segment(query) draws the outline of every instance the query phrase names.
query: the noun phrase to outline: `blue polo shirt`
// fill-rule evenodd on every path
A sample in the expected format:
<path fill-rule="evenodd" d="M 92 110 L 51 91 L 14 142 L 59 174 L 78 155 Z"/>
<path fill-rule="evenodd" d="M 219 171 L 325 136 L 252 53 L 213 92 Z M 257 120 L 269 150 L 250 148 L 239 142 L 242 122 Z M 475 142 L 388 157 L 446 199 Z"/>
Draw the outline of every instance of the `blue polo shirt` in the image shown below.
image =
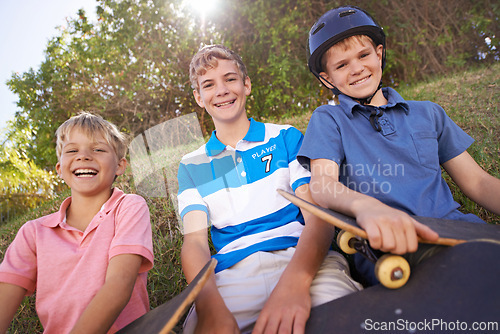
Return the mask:
<path fill-rule="evenodd" d="M 457 210 L 459 204 L 454 201 L 450 189 L 441 175 L 441 164 L 461 154 L 473 143 L 473 139 L 455 124 L 446 114 L 442 107 L 429 101 L 406 101 L 392 88 L 383 88 L 383 93 L 389 104 L 380 107 L 364 106 L 344 95 L 339 95 L 339 105 L 323 105 L 315 110 L 310 120 L 303 143 L 298 155 L 298 161 L 308 167 L 310 159 L 329 159 L 339 164 L 339 180 L 349 188 L 378 199 L 388 205 L 414 215 L 475 221 L 482 221 L 476 216 L 463 214 Z M 384 114 L 378 120 L 381 131 L 377 132 L 371 124 L 369 118 L 373 109 Z"/>
<path fill-rule="evenodd" d="M 304 226 L 304 220 L 299 209 L 276 192 L 277 188 L 291 192 L 310 181 L 310 173 L 297 162 L 296 156 L 302 142 L 303 136 L 299 130 L 290 126 L 262 123 L 250 119 L 250 127 L 245 137 L 233 148 L 220 142 L 214 132 L 208 142 L 197 150 L 183 157 L 179 166 L 178 177 L 179 185 L 178 202 L 181 218 L 190 211 L 197 210 L 205 212 L 211 225 L 211 233 L 212 241 L 217 253 L 214 257 L 219 261 L 215 272 L 228 268 L 257 251 L 273 251 L 295 246 Z M 185 232 L 193 229 L 188 226 L 184 226 Z"/>

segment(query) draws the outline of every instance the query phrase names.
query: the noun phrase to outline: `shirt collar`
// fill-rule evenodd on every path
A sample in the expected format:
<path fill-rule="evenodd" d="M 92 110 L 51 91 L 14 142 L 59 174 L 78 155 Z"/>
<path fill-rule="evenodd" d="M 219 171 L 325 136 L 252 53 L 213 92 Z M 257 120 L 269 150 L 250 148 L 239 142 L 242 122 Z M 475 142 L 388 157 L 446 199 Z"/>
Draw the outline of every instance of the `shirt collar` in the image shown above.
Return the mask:
<path fill-rule="evenodd" d="M 244 137 L 243 140 L 251 142 L 256 142 L 265 140 L 265 124 L 260 122 L 255 121 L 253 118 L 250 118 L 250 126 L 248 131 Z M 205 147 L 207 156 L 215 156 L 221 153 L 226 149 L 226 145 L 219 141 L 216 135 L 216 131 L 213 131 L 211 136 Z"/>
<path fill-rule="evenodd" d="M 399 105 L 406 114 L 408 114 L 410 110 L 408 104 L 401 96 L 397 91 L 389 87 L 383 87 L 382 91 L 385 97 L 389 101 L 386 105 L 378 107 L 382 109 L 386 109 L 394 107 Z M 360 108 L 364 108 L 358 102 L 347 96 L 343 94 L 339 94 L 339 103 L 342 107 L 343 110 L 349 118 L 353 118 L 352 117 L 353 112 Z"/>
<path fill-rule="evenodd" d="M 100 211 L 104 212 L 102 213 L 108 214 L 125 195 L 123 191 L 116 187 L 113 187 L 113 192 L 111 196 L 104 204 Z"/>
<path fill-rule="evenodd" d="M 67 197 L 62 203 L 59 210 L 56 214 L 56 219 L 49 219 L 42 222 L 42 225 L 48 227 L 52 228 L 56 227 L 65 221 L 67 208 L 71 205 L 71 197 Z M 107 214 L 114 208 L 116 204 L 125 194 L 120 189 L 115 187 L 111 196 L 104 204 L 101 209 L 103 213 Z"/>

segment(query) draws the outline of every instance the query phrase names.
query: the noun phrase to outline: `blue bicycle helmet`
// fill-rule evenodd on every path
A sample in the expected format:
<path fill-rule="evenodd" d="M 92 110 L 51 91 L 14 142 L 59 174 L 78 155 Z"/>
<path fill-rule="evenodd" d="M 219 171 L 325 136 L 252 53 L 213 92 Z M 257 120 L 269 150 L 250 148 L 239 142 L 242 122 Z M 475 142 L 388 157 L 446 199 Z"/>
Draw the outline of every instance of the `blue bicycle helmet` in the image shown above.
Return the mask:
<path fill-rule="evenodd" d="M 309 33 L 307 48 L 308 52 L 308 65 L 311 72 L 324 84 L 323 79 L 318 74 L 323 71 L 321 63 L 321 59 L 324 53 L 333 45 L 349 37 L 357 35 L 367 35 L 374 41 L 375 45 L 383 44 L 382 67 L 382 71 L 385 66 L 385 54 L 386 50 L 385 35 L 381 26 L 365 11 L 355 6 L 347 6 L 333 9 L 321 16 L 312 27 Z M 337 95 L 341 93 L 335 88 L 331 90 Z"/>

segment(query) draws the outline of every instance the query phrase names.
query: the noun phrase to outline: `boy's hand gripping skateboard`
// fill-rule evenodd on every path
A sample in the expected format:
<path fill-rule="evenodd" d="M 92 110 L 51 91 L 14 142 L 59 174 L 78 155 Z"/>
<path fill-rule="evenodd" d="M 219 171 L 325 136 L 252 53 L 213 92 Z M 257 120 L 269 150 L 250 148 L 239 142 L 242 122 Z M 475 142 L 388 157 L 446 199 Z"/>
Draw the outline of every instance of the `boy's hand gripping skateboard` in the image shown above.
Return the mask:
<path fill-rule="evenodd" d="M 317 216 L 323 220 L 335 226 L 341 230 L 337 237 L 337 243 L 340 249 L 347 254 L 360 253 L 375 263 L 375 274 L 379 281 L 385 286 L 389 288 L 399 288 L 405 284 L 408 280 L 410 275 L 410 267 L 406 259 L 401 256 L 389 254 L 377 257 L 367 242 L 367 233 L 357 224 L 355 219 L 331 210 L 323 208 L 308 202 L 294 195 L 282 190 L 277 190 L 281 195 L 297 206 Z M 423 217 L 413 216 L 414 219 L 429 227 L 439 234 L 440 238 L 434 242 L 429 241 L 419 238 L 419 243 L 425 243 L 449 246 L 453 246 L 464 242 L 481 240 L 488 241 L 493 240 L 499 243 L 500 239 L 500 227 L 488 224 L 480 224 L 453 220 Z"/>
<path fill-rule="evenodd" d="M 198 274 L 188 286 L 185 290 L 170 300 L 145 314 L 117 332 L 123 334 L 162 334 L 171 333 L 173 328 L 179 321 L 185 312 L 197 296 L 214 270 L 217 262 L 215 259 L 211 259 Z"/>

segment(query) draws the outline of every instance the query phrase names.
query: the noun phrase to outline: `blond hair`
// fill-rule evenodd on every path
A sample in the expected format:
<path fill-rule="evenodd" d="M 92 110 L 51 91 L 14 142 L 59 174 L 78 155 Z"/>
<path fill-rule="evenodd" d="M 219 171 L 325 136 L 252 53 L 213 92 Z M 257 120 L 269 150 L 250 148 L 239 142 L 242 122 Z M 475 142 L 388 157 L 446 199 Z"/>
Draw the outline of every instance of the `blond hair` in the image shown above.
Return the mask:
<path fill-rule="evenodd" d="M 205 74 L 209 70 L 218 67 L 218 60 L 230 60 L 234 62 L 238 69 L 244 82 L 247 77 L 247 70 L 240 56 L 228 48 L 222 45 L 208 45 L 201 48 L 193 57 L 190 63 L 189 72 L 192 88 L 199 92 L 198 77 Z"/>
<path fill-rule="evenodd" d="M 125 157 L 127 146 L 127 138 L 125 134 L 118 130 L 118 128 L 113 124 L 105 120 L 100 116 L 92 114 L 88 112 L 82 112 L 65 121 L 56 131 L 56 152 L 58 160 L 60 159 L 63 143 L 74 129 L 77 129 L 81 131 L 94 141 L 95 135 L 101 135 L 105 140 L 114 150 L 116 155 L 119 160 Z"/>
<path fill-rule="evenodd" d="M 369 36 L 365 35 L 355 35 L 344 39 L 338 42 L 329 48 L 322 56 L 321 61 L 322 70 L 326 72 L 327 68 L 327 64 L 329 56 L 333 53 L 333 46 L 338 47 L 345 51 L 351 48 L 354 44 L 358 43 L 360 44 L 371 43 L 375 49 L 377 47 L 374 42 Z"/>

